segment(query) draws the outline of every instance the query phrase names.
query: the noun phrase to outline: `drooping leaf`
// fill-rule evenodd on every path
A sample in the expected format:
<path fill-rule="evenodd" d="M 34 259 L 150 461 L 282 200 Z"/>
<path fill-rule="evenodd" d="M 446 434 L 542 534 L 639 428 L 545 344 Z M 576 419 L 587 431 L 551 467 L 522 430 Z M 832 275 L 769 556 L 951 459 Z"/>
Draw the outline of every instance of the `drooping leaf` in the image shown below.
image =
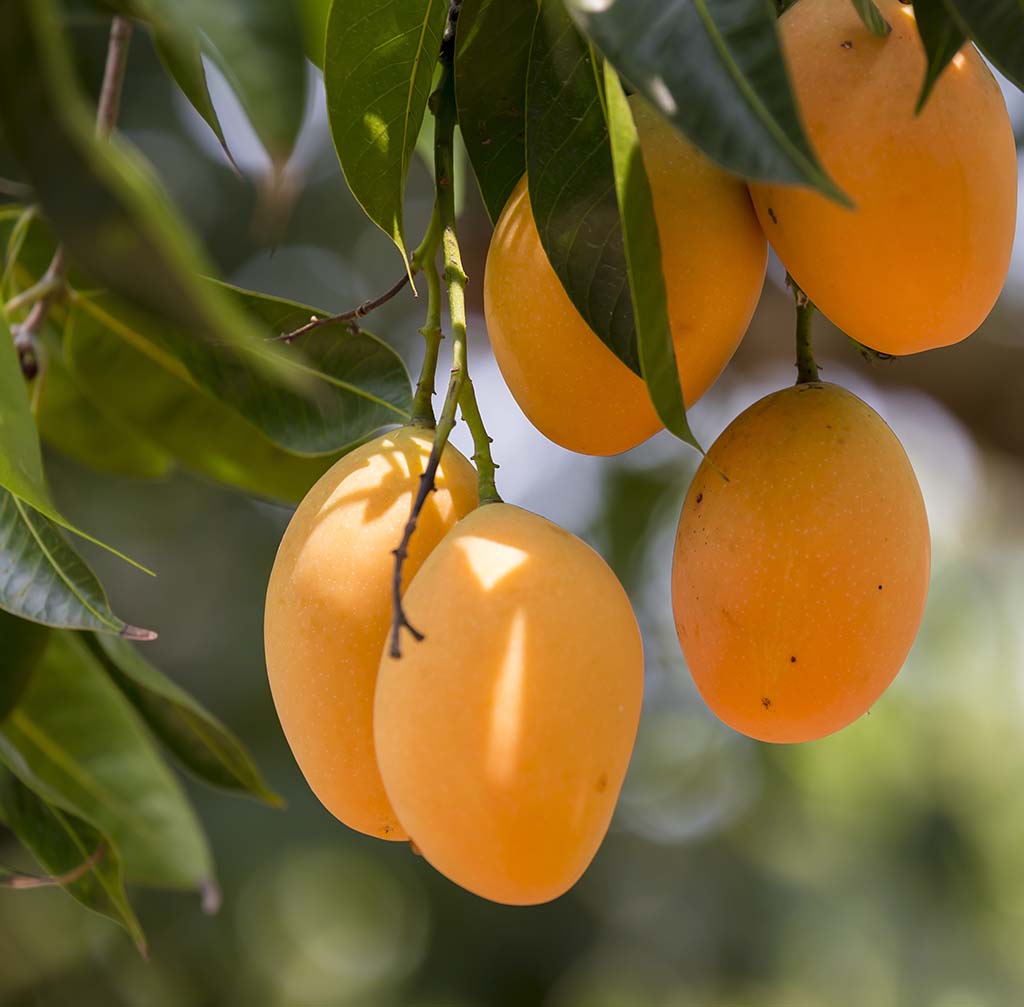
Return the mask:
<path fill-rule="evenodd" d="M 211 272 L 195 241 L 173 210 L 141 158 L 125 145 L 116 142 L 100 143 L 94 138 L 92 119 L 74 82 L 61 28 L 51 0 L 9 0 L 4 9 L 4 31 L 0 33 L 0 121 L 7 143 L 34 187 L 40 204 L 74 261 L 87 267 L 92 280 L 115 291 L 157 319 L 174 321 L 198 341 L 245 346 L 254 362 L 275 374 L 273 348 L 255 332 L 246 318 L 214 288 L 199 279 L 199 274 Z"/>
<path fill-rule="evenodd" d="M 882 37 L 888 35 L 891 30 L 891 26 L 885 19 L 878 9 L 873 0 L 850 0 L 862 21 L 869 31 L 877 36 Z"/>
<path fill-rule="evenodd" d="M 121 859 L 116 847 L 101 831 L 81 817 L 47 800 L 27 787 L 4 766 L 0 764 L 0 817 L 24 846 L 51 877 L 62 878 L 61 885 L 70 895 L 87 908 L 116 922 L 127 931 L 139 949 L 145 954 L 145 942 L 141 927 L 128 901 L 124 888 Z"/>
<path fill-rule="evenodd" d="M 181 786 L 158 755 L 124 696 L 98 665 L 78 634 L 55 634 L 20 704 L 0 729 L 0 757 L 27 787 L 46 795 L 48 801 L 76 810 L 107 834 L 123 858 L 126 881 L 156 886 L 202 889 L 212 883 L 213 868 L 206 840 Z"/>
<path fill-rule="evenodd" d="M 201 707 L 199 703 L 144 659 L 134 646 L 120 639 L 86 635 L 83 640 L 93 656 L 137 710 L 152 732 L 186 769 L 208 785 L 254 798 L 274 806 L 281 806 L 281 799 L 269 789 L 245 748 L 233 733 Z"/>
<path fill-rule="evenodd" d="M 515 185 L 526 170 L 525 133 L 526 90 L 530 48 L 537 12 L 535 4 L 495 0 L 463 0 L 457 28 L 455 70 L 456 92 L 460 129 L 491 222 L 496 222 Z"/>
<path fill-rule="evenodd" d="M 209 91 L 198 33 L 181 34 L 172 27 L 154 29 L 154 46 L 162 64 L 195 110 L 211 129 L 229 160 L 233 161 L 220 121 Z"/>
<path fill-rule="evenodd" d="M 408 259 L 403 232 L 402 204 L 406 177 L 426 108 L 448 10 L 447 0 L 366 0 L 362 3 L 334 0 L 328 20 L 325 53 L 324 74 L 330 127 L 334 144 L 348 186 L 370 219 L 394 242 L 404 260 Z"/>
<path fill-rule="evenodd" d="M 155 324 L 113 297 L 78 297 L 74 310 L 122 340 L 180 380 L 191 381 L 240 414 L 280 447 L 301 454 L 333 454 L 353 445 L 385 427 L 406 421 L 411 408 L 411 381 L 399 355 L 375 337 L 338 322 L 318 327 L 282 351 L 283 366 L 310 391 L 303 395 L 267 378 L 246 352 L 230 347 L 198 343 L 177 327 Z M 295 331 L 317 313 L 309 307 L 215 283 L 222 297 L 230 299 L 266 336 Z"/>
<path fill-rule="evenodd" d="M 926 53 L 926 72 L 916 109 L 918 114 L 923 110 L 933 88 L 943 71 L 967 39 L 960 24 L 948 9 L 945 0 L 915 0 L 914 12 L 917 29 Z"/>
<path fill-rule="evenodd" d="M 1020 0 L 946 0 L 947 6 L 985 54 L 1000 71 L 1020 89 L 1024 91 L 1024 2 Z"/>
<path fill-rule="evenodd" d="M 46 646 L 50 630 L 43 625 L 16 617 L 0 609 L 0 724 L 17 704 Z"/>
<path fill-rule="evenodd" d="M 658 231 L 651 191 L 631 111 L 617 74 L 610 64 L 604 63 L 603 89 L 615 178 L 615 184 L 622 225 L 641 371 L 658 415 L 666 427 L 679 438 L 700 450 L 699 445 L 689 427 L 670 326 Z"/>
<path fill-rule="evenodd" d="M 781 50 L 773 4 L 762 0 L 566 0 L 582 27 L 616 69 L 680 129 L 693 143 L 719 164 L 744 177 L 807 185 L 843 202 L 845 198 L 823 169 L 803 129 Z"/>
<path fill-rule="evenodd" d="M 228 486 L 263 497 L 298 501 L 333 460 L 334 456 L 303 457 L 287 452 L 267 439 L 259 429 L 195 384 L 175 358 L 169 361 L 150 352 L 145 336 L 130 329 L 131 318 L 124 314 L 111 324 L 109 313 L 91 313 L 82 299 L 69 314 L 63 343 L 71 373 L 92 408 L 100 413 L 110 430 L 125 428 L 144 438 L 166 457 L 171 457 L 187 469 Z M 111 299 L 99 298 L 96 306 L 102 311 Z"/>
<path fill-rule="evenodd" d="M 617 202 L 608 133 L 602 109 L 595 63 L 590 50 L 560 3 L 546 0 L 541 7 L 532 42 L 527 91 L 527 159 L 529 196 L 541 243 L 568 296 L 589 326 L 623 362 L 639 375 L 640 371 L 622 232 Z"/>
<path fill-rule="evenodd" d="M 173 467 L 173 458 L 137 426 L 116 416 L 105 401 L 93 400 L 79 379 L 69 369 L 64 358 L 65 349 L 58 338 L 45 339 L 47 366 L 36 417 L 41 437 L 47 445 L 80 464 L 99 472 L 148 479 L 165 477 Z"/>
<path fill-rule="evenodd" d="M 291 155 L 304 118 L 307 82 L 302 19 L 295 3 L 276 0 L 160 0 L 164 5 L 177 5 L 181 13 L 200 29 L 207 43 L 205 48 L 234 90 L 256 133 L 275 166 L 281 169 Z"/>
<path fill-rule="evenodd" d="M 6 491 L 0 489 L 0 608 L 22 618 L 59 628 L 85 629 L 143 640 L 154 639 L 155 633 L 128 625 L 112 612 L 100 582 L 81 558 L 62 536 L 56 525 Z"/>

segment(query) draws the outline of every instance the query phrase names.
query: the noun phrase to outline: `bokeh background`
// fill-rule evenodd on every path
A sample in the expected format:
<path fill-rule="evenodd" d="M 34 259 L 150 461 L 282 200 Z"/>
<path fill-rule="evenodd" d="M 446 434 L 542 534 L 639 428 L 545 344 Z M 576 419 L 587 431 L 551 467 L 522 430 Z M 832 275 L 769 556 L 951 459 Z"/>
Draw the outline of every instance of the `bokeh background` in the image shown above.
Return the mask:
<path fill-rule="evenodd" d="M 85 912 L 59 890 L 0 896 L 0 1004 L 150 1007 L 532 1007 L 1002 1007 L 1024 999 L 1024 512 L 1024 218 L 1006 293 L 982 331 L 958 346 L 899 361 L 869 363 L 822 319 L 817 324 L 818 357 L 827 379 L 845 384 L 876 407 L 905 443 L 924 489 L 933 532 L 934 570 L 925 625 L 903 673 L 871 713 L 835 737 L 795 748 L 761 745 L 729 731 L 705 709 L 683 664 L 671 618 L 668 578 L 674 524 L 698 456 L 664 434 L 619 459 L 581 459 L 548 443 L 530 427 L 504 388 L 488 350 L 479 297 L 489 226 L 475 193 L 468 191 L 462 222 L 464 254 L 471 279 L 471 363 L 507 499 L 551 517 L 599 548 L 627 585 L 645 633 L 647 699 L 635 755 L 610 834 L 589 872 L 569 894 L 550 906 L 522 909 L 491 905 L 449 884 L 404 845 L 380 843 L 342 828 L 313 798 L 291 757 L 272 708 L 261 649 L 265 582 L 290 511 L 180 475 L 159 484 L 96 476 L 53 454 L 47 460 L 57 498 L 67 515 L 160 572 L 152 581 L 96 551 L 87 552 L 120 613 L 161 632 L 148 655 L 240 733 L 289 807 L 282 813 L 189 786 L 213 843 L 225 899 L 218 916 L 203 916 L 197 896 L 139 892 L 136 901 L 152 948 L 145 963 L 117 927 Z M 123 133 L 154 161 L 169 191 L 233 283 L 340 311 L 389 286 L 402 268 L 389 241 L 364 221 L 344 185 L 330 143 L 318 73 L 310 69 L 311 97 L 303 134 L 283 187 L 271 190 L 262 153 L 230 93 L 210 68 L 214 96 L 243 177 L 233 174 L 205 126 L 167 84 L 144 33 L 136 33 L 122 115 Z M 792 305 L 773 262 L 760 307 L 738 356 L 690 418 L 705 445 L 754 399 L 793 380 Z M 420 305 L 407 296 L 379 311 L 369 325 L 418 367 Z M 85 79 L 98 79 L 106 25 L 83 17 L 74 26 Z M 408 194 L 410 233 L 424 225 L 431 201 L 427 168 L 415 164 Z M 1024 97 L 1005 89 L 1019 137 L 1024 133 Z M 16 856 L 0 835 L 0 863 Z"/>

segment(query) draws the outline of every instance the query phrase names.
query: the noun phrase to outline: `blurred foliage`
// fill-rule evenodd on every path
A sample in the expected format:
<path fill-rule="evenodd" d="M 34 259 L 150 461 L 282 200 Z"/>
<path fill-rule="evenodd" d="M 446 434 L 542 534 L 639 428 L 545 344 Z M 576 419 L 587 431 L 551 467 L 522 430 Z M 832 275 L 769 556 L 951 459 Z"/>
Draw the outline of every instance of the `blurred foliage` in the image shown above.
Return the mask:
<path fill-rule="evenodd" d="M 666 435 L 615 461 L 574 458 L 544 442 L 515 410 L 487 356 L 479 316 L 471 320 L 476 385 L 493 433 L 506 496 L 563 522 L 601 549 L 628 586 L 644 630 L 649 667 L 646 708 L 635 756 L 611 834 L 584 880 L 556 904 L 523 910 L 487 904 L 453 887 L 403 846 L 358 837 L 330 818 L 307 789 L 280 734 L 262 667 L 262 594 L 288 510 L 229 490 L 225 470 L 156 439 L 132 442 L 104 393 L 87 399 L 109 429 L 104 450 L 45 416 L 84 395 L 82 370 L 65 358 L 42 424 L 50 489 L 62 512 L 161 571 L 153 581 L 85 543 L 81 553 L 102 578 L 115 609 L 141 613 L 162 631 L 145 655 L 237 730 L 288 805 L 284 814 L 176 782 L 155 753 L 160 731 L 88 647 L 71 666 L 53 657 L 80 644 L 64 633 L 27 685 L 26 700 L 54 738 L 77 722 L 76 699 L 86 689 L 102 696 L 110 734 L 144 750 L 148 776 L 108 784 L 147 792 L 149 814 L 187 800 L 206 825 L 224 899 L 219 915 L 203 916 L 195 894 L 145 891 L 132 899 L 145 926 L 152 958 L 144 963 L 109 920 L 87 915 L 61 890 L 0 894 L 0 1003 L 7 1005 L 214 1005 L 426 1007 L 739 1007 L 998 1007 L 1018 1001 L 1024 985 L 1024 809 L 1016 798 L 1024 757 L 1018 725 L 1024 706 L 1024 387 L 1024 254 L 1019 254 L 1004 298 L 981 333 L 950 350 L 869 367 L 837 332 L 822 329 L 819 340 L 824 371 L 876 404 L 905 442 L 921 478 L 933 525 L 935 569 L 926 623 L 905 671 L 870 715 L 835 737 L 797 748 L 762 746 L 727 731 L 702 706 L 679 655 L 666 588 L 673 527 L 696 458 Z M 157 163 L 171 200 L 231 283 L 330 310 L 347 309 L 395 281 L 395 250 L 348 195 L 333 152 L 319 82 L 292 158 L 273 184 L 259 169 L 262 145 L 212 63 L 206 69 L 226 141 L 244 174 L 235 174 L 208 125 L 172 87 L 151 44 L 141 34 L 132 47 L 122 121 L 126 138 Z M 751 400 L 791 379 L 791 305 L 775 272 L 744 347 L 717 388 L 691 414 L 695 432 L 706 442 Z M 44 850 L 20 829 L 18 782 L 7 772 L 0 782 L 0 863 L 14 870 L 37 871 L 15 834 L 56 874 L 101 841 L 94 823 L 55 804 L 33 811 L 61 817 L 66 841 Z M 154 856 L 167 856 L 189 886 L 208 880 L 211 861 L 203 839 L 157 829 L 140 851 L 130 834 L 123 840 L 124 870 L 138 878 Z M 75 65 L 95 89 L 108 25 L 83 9 L 72 21 Z M 381 308 L 373 327 L 414 360 L 421 309 L 410 295 Z M 471 295 L 478 298 L 489 223 L 474 191 L 462 224 Z M 405 205 L 408 233 L 423 229 L 431 204 L 429 173 L 413 165 Z M 73 894 L 133 923 L 119 899 L 121 857 L 104 860 L 109 888 Z M 24 718 L 0 726 L 7 751 L 28 743 Z M 211 414 L 192 429 L 222 429 L 227 421 Z M 73 786 L 55 768 L 48 785 L 55 792 Z M 99 451 L 110 474 L 86 472 Z M 0 143 L 0 174 L 15 174 Z M 199 392 L 186 381 L 180 394 L 195 402 Z M 245 486 L 260 496 L 294 496 Z M 119 837 L 124 823 L 103 821 Z"/>

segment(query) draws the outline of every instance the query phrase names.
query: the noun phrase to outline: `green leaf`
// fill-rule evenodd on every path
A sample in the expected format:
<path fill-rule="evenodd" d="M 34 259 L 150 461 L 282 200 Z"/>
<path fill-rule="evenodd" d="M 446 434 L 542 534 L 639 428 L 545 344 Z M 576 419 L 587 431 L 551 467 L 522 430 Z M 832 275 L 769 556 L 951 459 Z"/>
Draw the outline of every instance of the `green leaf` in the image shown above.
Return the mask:
<path fill-rule="evenodd" d="M 37 422 L 42 439 L 52 448 L 80 464 L 99 472 L 148 479 L 165 477 L 173 467 L 172 456 L 131 422 L 116 415 L 107 402 L 93 399 L 84 385 L 69 369 L 64 359 L 65 349 L 58 338 L 47 338 L 45 344 L 47 358 L 46 373 L 39 399 Z"/>
<path fill-rule="evenodd" d="M 966 36 L 959 23 L 947 8 L 945 0 L 915 0 L 914 12 L 917 29 L 926 53 L 926 73 L 916 108 L 917 115 L 923 110 L 933 88 L 943 71 L 965 42 Z"/>
<path fill-rule="evenodd" d="M 404 241 L 402 205 L 406 177 L 426 108 L 448 10 L 447 0 L 367 0 L 361 3 L 337 0 L 332 4 L 327 27 L 324 70 L 329 122 L 334 144 L 348 186 L 370 219 L 394 242 L 405 261 L 408 257 Z"/>
<path fill-rule="evenodd" d="M 108 320 L 114 316 L 102 309 L 119 310 L 110 298 L 99 297 L 95 302 L 103 313 L 92 314 L 81 298 L 70 314 L 65 330 L 64 349 L 73 378 L 91 408 L 100 413 L 109 431 L 125 428 L 186 468 L 230 487 L 260 496 L 297 502 L 333 461 L 335 456 L 302 457 L 285 451 L 270 441 L 252 424 L 197 385 L 175 360 L 168 361 L 158 354 L 149 353 L 145 335 L 132 330 L 130 312 L 123 312 L 114 325 Z"/>
<path fill-rule="evenodd" d="M 210 271 L 189 233 L 137 154 L 120 142 L 97 143 L 91 118 L 72 77 L 68 56 L 52 0 L 9 0 L 4 9 L 4 30 L 0 35 L 0 124 L 8 144 L 34 188 L 43 209 L 75 262 L 87 266 L 92 279 L 123 296 L 158 319 L 175 322 L 199 341 L 243 346 L 268 373 L 275 373 L 273 349 L 235 308 L 198 275 Z"/>
<path fill-rule="evenodd" d="M 689 427 L 670 325 L 657 224 L 651 191 L 631 111 L 617 73 L 605 62 L 603 77 L 605 104 L 631 294 L 637 332 L 637 340 L 641 370 L 659 418 L 673 434 L 699 450 L 700 446 Z"/>
<path fill-rule="evenodd" d="M 45 648 L 50 632 L 45 626 L 16 617 L 0 610 L 0 724 L 17 704 Z"/>
<path fill-rule="evenodd" d="M 879 11 L 873 0 L 850 0 L 867 29 L 876 36 L 883 37 L 890 33 L 891 27 Z"/>
<path fill-rule="evenodd" d="M 544 1 L 537 21 L 532 44 L 528 81 L 526 146 L 530 203 L 542 245 L 568 296 L 589 326 L 627 366 L 639 374 L 640 369 L 624 246 L 607 128 L 602 110 L 596 66 L 591 53 L 560 2 Z"/>
<path fill-rule="evenodd" d="M 282 805 L 281 798 L 271 792 L 244 747 L 233 733 L 201 707 L 199 703 L 145 660 L 135 647 L 125 641 L 113 638 L 87 635 L 84 641 L 90 652 L 136 709 L 153 733 L 187 770 L 208 785 L 251 797 L 277 807 Z"/>
<path fill-rule="evenodd" d="M 1024 0 L 946 0 L 947 7 L 960 21 L 963 28 L 971 35 L 978 46 L 999 70 L 1020 89 L 1024 91 Z"/>
<path fill-rule="evenodd" d="M 207 842 L 181 786 L 155 751 L 150 739 L 124 697 L 93 658 L 79 636 L 65 632 L 54 636 L 20 704 L 0 729 L 0 757 L 25 785 L 61 806 L 85 816 L 107 834 L 123 858 L 126 881 L 149 885 L 201 889 L 212 885 L 213 868 Z"/>
<path fill-rule="evenodd" d="M 27 787 L 7 769 L 0 765 L 0 817 L 42 867 L 73 897 L 85 907 L 116 922 L 126 930 L 142 953 L 147 951 L 141 927 L 128 901 L 124 888 L 121 859 L 115 847 L 103 833 L 83 818 L 47 800 Z"/>
<path fill-rule="evenodd" d="M 527 75 L 530 48 L 537 11 L 534 4 L 499 0 L 463 0 L 457 26 L 455 70 L 456 94 L 460 128 L 485 206 L 492 222 L 496 222 L 515 186 L 526 170 L 525 121 Z"/>
<path fill-rule="evenodd" d="M 401 359 L 391 348 L 365 331 L 353 331 L 344 323 L 323 324 L 284 349 L 281 357 L 284 368 L 310 392 L 302 395 L 267 378 L 249 354 L 229 346 L 216 347 L 190 339 L 188 332 L 175 327 L 157 325 L 114 298 L 103 295 L 76 299 L 77 327 L 87 315 L 94 325 L 112 333 L 172 376 L 200 387 L 253 424 L 276 446 L 301 454 L 333 454 L 355 445 L 381 429 L 407 420 L 411 407 L 411 381 Z M 267 335 L 292 332 L 318 313 L 309 307 L 219 284 L 212 284 Z M 87 364 L 79 353 L 73 370 Z M 129 398 L 129 390 L 123 391 L 121 401 Z"/>
<path fill-rule="evenodd" d="M 198 34 L 194 33 L 183 35 L 171 28 L 154 28 L 154 46 L 162 64 L 186 98 L 215 135 L 230 162 L 234 162 L 209 91 Z"/>
<path fill-rule="evenodd" d="M 331 0 L 299 0 L 299 8 L 302 19 L 305 50 L 308 57 L 317 67 L 323 70 L 326 33 Z"/>
<path fill-rule="evenodd" d="M 290 157 L 304 119 L 307 83 L 302 19 L 295 3 L 271 0 L 158 0 L 165 6 L 177 6 L 181 18 L 187 18 L 200 29 L 206 41 L 206 51 L 222 71 L 238 97 L 256 133 L 276 168 L 280 170 Z"/>
<path fill-rule="evenodd" d="M 821 166 L 803 128 L 781 50 L 773 4 L 763 0 L 567 0 L 580 24 L 614 67 L 672 121 L 698 147 L 726 169 L 750 178 L 808 185 L 841 202 L 848 202 Z"/>
<path fill-rule="evenodd" d="M 100 582 L 81 558 L 62 536 L 55 524 L 4 490 L 0 490 L 0 608 L 22 618 L 59 628 L 85 629 L 143 640 L 152 640 L 156 634 L 127 624 L 112 612 Z"/>

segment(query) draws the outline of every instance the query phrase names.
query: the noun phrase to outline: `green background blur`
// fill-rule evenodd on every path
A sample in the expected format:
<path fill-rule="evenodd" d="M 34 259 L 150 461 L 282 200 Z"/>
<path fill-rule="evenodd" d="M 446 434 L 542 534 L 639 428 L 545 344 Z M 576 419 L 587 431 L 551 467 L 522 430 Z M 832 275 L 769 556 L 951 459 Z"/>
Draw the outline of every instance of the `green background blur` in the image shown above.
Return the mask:
<path fill-rule="evenodd" d="M 1024 239 L 1002 300 L 981 332 L 960 346 L 901 361 L 869 365 L 844 338 L 818 321 L 818 351 L 825 378 L 848 385 L 881 412 L 907 446 L 923 487 L 933 529 L 933 578 L 925 623 L 906 668 L 872 713 L 831 739 L 793 748 L 756 744 L 723 727 L 703 706 L 682 662 L 670 614 L 668 571 L 675 522 L 697 455 L 664 434 L 621 459 L 581 459 L 556 448 L 532 430 L 504 389 L 488 351 L 478 300 L 489 227 L 475 194 L 469 193 L 462 224 L 464 256 L 471 279 L 471 362 L 506 498 L 553 518 L 599 548 L 623 578 L 639 614 L 647 651 L 647 697 L 637 748 L 610 834 L 584 880 L 553 905 L 524 909 L 491 905 L 447 883 L 404 845 L 380 843 L 343 828 L 314 800 L 290 755 L 272 708 L 262 655 L 262 594 L 289 511 L 182 476 L 158 484 L 99 477 L 53 455 L 47 460 L 56 495 L 67 515 L 159 572 L 152 581 L 96 551 L 87 552 L 119 613 L 162 634 L 146 654 L 239 732 L 289 806 L 283 813 L 189 786 L 212 839 L 225 898 L 218 916 L 203 916 L 197 896 L 138 892 L 136 901 L 153 953 L 146 964 L 116 926 L 88 914 L 59 890 L 0 895 L 0 1003 L 14 1005 L 371 1007 L 711 1007 L 748 1004 L 793 1007 L 999 1007 L 1024 1001 L 1024 540 Z M 332 309 L 348 308 L 390 284 L 402 267 L 388 240 L 364 221 L 344 186 L 331 148 L 318 81 L 285 188 L 269 192 L 261 153 L 231 95 L 210 74 L 223 123 L 245 178 L 234 176 L 203 125 L 166 83 L 146 38 L 136 33 L 121 123 L 127 136 L 154 160 L 171 194 L 233 283 Z M 735 361 L 690 417 L 705 445 L 756 397 L 792 381 L 792 306 L 773 261 L 758 315 Z M 418 365 L 420 305 L 406 297 L 377 313 L 369 326 Z M 96 81 L 106 26 L 85 19 L 75 29 L 85 78 Z M 409 233 L 422 229 L 430 206 L 429 175 L 417 162 L 409 190 Z M 1024 98 L 1007 91 L 1019 137 L 1024 126 Z M 0 863 L 25 863 L 0 832 Z"/>

